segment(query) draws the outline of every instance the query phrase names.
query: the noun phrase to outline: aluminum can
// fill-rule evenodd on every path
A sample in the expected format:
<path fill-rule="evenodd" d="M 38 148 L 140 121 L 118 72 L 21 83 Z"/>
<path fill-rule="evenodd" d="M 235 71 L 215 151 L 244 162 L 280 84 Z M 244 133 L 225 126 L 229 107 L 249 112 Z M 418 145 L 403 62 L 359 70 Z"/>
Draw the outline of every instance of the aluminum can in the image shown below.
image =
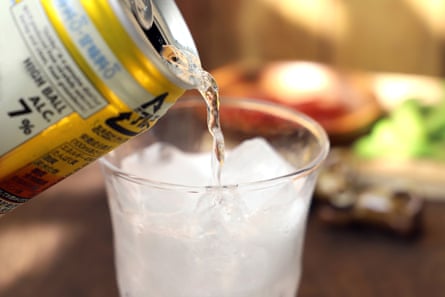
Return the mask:
<path fill-rule="evenodd" d="M 196 53 L 194 42 L 182 17 L 173 0 L 154 0 L 152 8 L 153 21 L 148 28 L 142 24 L 128 2 L 117 0 L 26 0 L 20 1 L 0 0 L 0 24 L 3 31 L 0 48 L 0 214 L 8 212 L 97 159 L 122 143 L 150 128 L 191 85 L 177 77 L 166 64 L 160 53 L 164 45 L 171 45 Z"/>

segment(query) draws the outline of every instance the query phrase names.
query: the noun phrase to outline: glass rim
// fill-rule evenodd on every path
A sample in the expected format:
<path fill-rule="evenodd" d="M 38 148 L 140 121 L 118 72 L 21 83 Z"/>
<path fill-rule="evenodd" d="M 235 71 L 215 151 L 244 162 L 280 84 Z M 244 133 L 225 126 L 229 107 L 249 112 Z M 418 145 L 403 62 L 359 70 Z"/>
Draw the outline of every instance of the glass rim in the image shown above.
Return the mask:
<path fill-rule="evenodd" d="M 235 184 L 207 185 L 185 185 L 178 183 L 165 182 L 138 176 L 120 168 L 107 159 L 113 151 L 100 158 L 99 161 L 105 176 L 104 168 L 108 169 L 114 175 L 124 179 L 133 183 L 148 185 L 155 188 L 192 192 L 206 192 L 210 190 L 239 188 L 258 189 L 263 189 L 290 179 L 295 179 L 303 177 L 318 169 L 326 158 L 329 152 L 330 144 L 328 136 L 326 132 L 318 122 L 305 114 L 289 107 L 274 102 L 247 97 L 221 96 L 220 104 L 223 106 L 241 108 L 255 108 L 256 111 L 264 112 L 272 115 L 276 115 L 287 120 L 299 123 L 315 137 L 320 145 L 320 152 L 310 160 L 305 166 L 298 168 L 292 172 L 267 179 L 263 179 Z M 172 108 L 181 108 L 193 105 L 197 102 L 204 104 L 203 99 L 196 96 L 186 96 L 179 99 Z"/>

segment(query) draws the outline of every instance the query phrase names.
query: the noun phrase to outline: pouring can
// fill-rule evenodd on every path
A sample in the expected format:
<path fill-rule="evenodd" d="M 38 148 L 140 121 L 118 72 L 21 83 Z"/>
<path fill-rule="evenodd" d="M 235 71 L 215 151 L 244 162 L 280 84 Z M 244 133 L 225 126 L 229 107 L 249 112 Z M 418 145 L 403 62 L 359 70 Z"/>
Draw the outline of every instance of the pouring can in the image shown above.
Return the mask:
<path fill-rule="evenodd" d="M 188 82 L 182 80 L 169 69 L 161 55 L 163 45 L 173 45 L 197 54 L 193 40 L 181 15 L 173 0 L 154 0 L 152 8 L 153 22 L 149 28 L 143 26 L 129 4 L 122 0 L 35 0 L 11 1 L 5 0 L 0 2 L 0 23 L 3 32 L 0 53 L 0 214 L 8 212 L 97 159 L 119 145 L 153 126 L 186 90 L 192 88 Z"/>

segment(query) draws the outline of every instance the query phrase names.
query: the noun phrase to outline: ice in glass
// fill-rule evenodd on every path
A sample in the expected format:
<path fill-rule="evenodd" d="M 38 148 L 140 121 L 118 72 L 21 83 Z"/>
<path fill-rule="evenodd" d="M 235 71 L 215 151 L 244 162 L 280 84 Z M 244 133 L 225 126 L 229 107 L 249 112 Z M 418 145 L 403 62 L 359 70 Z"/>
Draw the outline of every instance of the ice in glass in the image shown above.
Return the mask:
<path fill-rule="evenodd" d="M 328 148 L 326 135 L 319 125 L 304 116 L 283 107 L 252 100 L 223 98 L 221 102 L 221 121 L 225 135 L 226 157 L 222 170 L 220 184 L 216 184 L 212 177 L 211 156 L 212 140 L 205 124 L 205 107 L 200 98 L 183 98 L 148 132 L 116 150 L 102 160 L 114 232 L 115 254 L 118 284 L 122 297 L 295 297 L 301 273 L 301 260 L 306 218 L 319 166 L 326 156 Z M 261 118 L 265 126 L 259 127 L 254 121 Z M 252 126 L 245 124 L 250 119 Z"/>

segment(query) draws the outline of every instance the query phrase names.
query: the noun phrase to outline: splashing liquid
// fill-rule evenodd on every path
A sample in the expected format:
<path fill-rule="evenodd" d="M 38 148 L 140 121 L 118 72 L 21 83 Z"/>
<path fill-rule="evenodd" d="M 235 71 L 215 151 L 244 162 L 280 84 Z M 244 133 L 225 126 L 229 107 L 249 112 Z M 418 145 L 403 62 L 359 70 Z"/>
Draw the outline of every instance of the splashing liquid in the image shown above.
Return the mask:
<path fill-rule="evenodd" d="M 185 50 L 179 49 L 171 45 L 163 46 L 162 55 L 172 71 L 181 79 L 193 85 L 199 91 L 205 102 L 207 109 L 207 126 L 209 131 L 213 138 L 213 146 L 212 159 L 211 163 L 213 176 L 213 182 L 220 186 L 221 180 L 221 172 L 225 154 L 224 149 L 224 138 L 220 124 L 219 113 L 219 107 L 220 103 L 218 86 L 212 75 L 206 71 L 201 67 L 199 59 L 196 55 Z"/>

